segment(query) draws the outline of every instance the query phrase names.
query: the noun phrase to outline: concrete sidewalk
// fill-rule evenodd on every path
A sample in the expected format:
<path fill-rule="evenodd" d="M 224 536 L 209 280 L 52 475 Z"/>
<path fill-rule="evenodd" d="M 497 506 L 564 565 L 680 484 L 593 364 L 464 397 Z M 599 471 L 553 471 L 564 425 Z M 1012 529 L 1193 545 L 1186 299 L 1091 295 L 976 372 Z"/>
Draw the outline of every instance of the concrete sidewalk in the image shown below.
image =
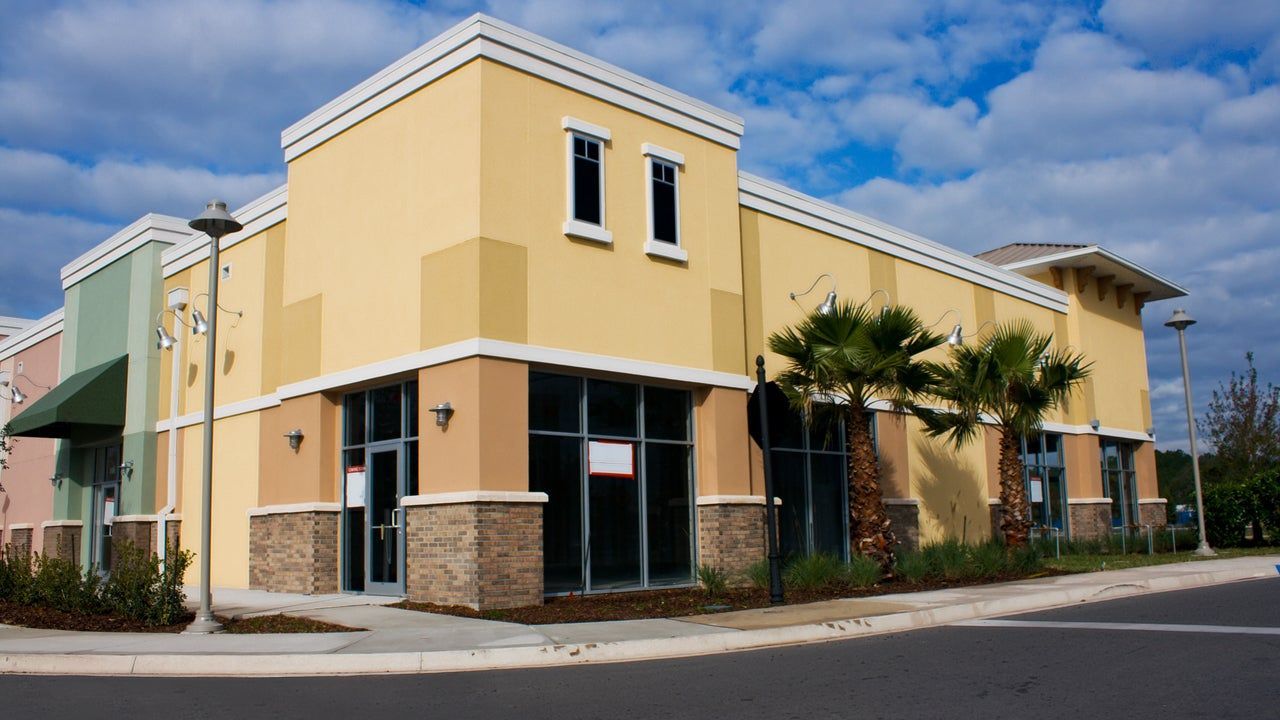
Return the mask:
<path fill-rule="evenodd" d="M 430 614 L 383 607 L 394 599 L 342 595 L 310 596 L 227 590 L 215 591 L 215 609 L 220 615 L 243 616 L 281 612 L 366 629 L 351 633 L 199 636 L 123 633 L 79 633 L 0 626 L 0 672 L 55 674 L 251 676 L 436 672 L 641 660 L 743 650 L 900 631 L 1116 597 L 1276 576 L 1280 556 L 1256 556 L 1054 577 L 1008 583 L 740 611 L 683 618 L 533 626 Z"/>

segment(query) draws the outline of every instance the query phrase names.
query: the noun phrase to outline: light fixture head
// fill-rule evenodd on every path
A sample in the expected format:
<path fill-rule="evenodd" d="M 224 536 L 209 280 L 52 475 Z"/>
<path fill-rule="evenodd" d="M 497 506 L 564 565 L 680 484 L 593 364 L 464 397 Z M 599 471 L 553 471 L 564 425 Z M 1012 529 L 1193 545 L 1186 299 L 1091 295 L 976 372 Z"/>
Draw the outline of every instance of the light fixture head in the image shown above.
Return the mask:
<path fill-rule="evenodd" d="M 176 343 L 176 338 L 169 334 L 163 326 L 160 325 L 156 327 L 157 338 L 157 349 L 164 350 L 171 350 Z"/>
<path fill-rule="evenodd" d="M 824 301 L 816 308 L 816 312 L 821 315 L 829 315 L 834 311 L 837 300 L 837 293 L 833 290 L 827 293 L 827 295 Z"/>
<path fill-rule="evenodd" d="M 193 322 L 192 327 L 192 334 L 207 334 L 209 327 L 206 319 L 201 311 L 197 309 L 193 311 L 192 318 Z"/>
<path fill-rule="evenodd" d="M 1198 322 L 1193 318 L 1183 309 L 1180 308 L 1175 310 L 1169 320 L 1164 323 L 1164 325 L 1182 331 L 1188 327 Z"/>
<path fill-rule="evenodd" d="M 958 323 L 953 328 L 946 339 L 947 344 L 953 347 L 957 347 L 964 344 L 964 338 L 962 325 Z"/>
<path fill-rule="evenodd" d="M 446 401 L 429 409 L 436 414 L 436 425 L 440 427 L 447 427 L 454 410 L 450 402 Z"/>
<path fill-rule="evenodd" d="M 1089 423 L 1091 428 L 1096 432 L 1100 430 L 1100 419 L 1094 418 Z"/>
<path fill-rule="evenodd" d="M 300 429 L 294 429 L 284 435 L 288 440 L 290 447 L 295 453 L 299 451 L 300 445 L 304 437 L 304 432 Z"/>
<path fill-rule="evenodd" d="M 188 223 L 191 228 L 199 232 L 203 232 L 212 238 L 217 239 L 244 228 L 228 211 L 225 202 L 217 200 L 210 200 L 207 204 L 206 209 L 202 214 Z"/>
<path fill-rule="evenodd" d="M 28 397 L 15 385 L 11 385 L 11 402 L 14 404 L 23 404 Z"/>

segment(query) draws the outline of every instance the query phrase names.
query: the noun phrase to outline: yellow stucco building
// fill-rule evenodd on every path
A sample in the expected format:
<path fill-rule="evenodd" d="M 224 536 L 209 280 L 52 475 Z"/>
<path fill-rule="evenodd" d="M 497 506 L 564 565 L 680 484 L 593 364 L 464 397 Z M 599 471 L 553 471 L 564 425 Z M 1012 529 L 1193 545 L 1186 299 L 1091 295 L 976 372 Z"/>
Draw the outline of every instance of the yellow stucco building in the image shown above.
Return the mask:
<path fill-rule="evenodd" d="M 281 134 L 288 183 L 234 213 L 245 229 L 221 239 L 220 324 L 214 368 L 204 367 L 205 336 L 185 330 L 207 289 L 209 237 L 194 235 L 162 252 L 164 326 L 181 341 L 158 360 L 154 514 L 180 514 L 182 545 L 195 549 L 198 536 L 203 373 L 216 372 L 212 584 L 307 592 L 378 592 L 483 607 L 539 603 L 544 595 L 690 584 L 698 562 L 738 570 L 764 553 L 762 457 L 747 428 L 756 354 L 775 372 L 783 363 L 764 348 L 767 335 L 799 320 L 818 303 L 788 296 L 811 285 L 853 300 L 876 295 L 972 336 L 989 323 L 1024 317 L 1095 362 L 1093 379 L 1025 446 L 1035 523 L 1082 536 L 1163 519 L 1163 500 L 1157 499 L 1141 314 L 1142 303 L 1184 294 L 1179 287 L 1094 246 L 1010 246 L 984 261 L 738 170 L 744 122 L 732 114 L 491 18 L 476 15 L 310 114 Z M 989 537 L 997 487 L 995 439 L 956 451 L 923 436 L 916 420 L 878 411 L 874 427 L 890 512 L 904 541 Z M 827 446 L 778 404 L 774 447 L 784 551 L 848 553 L 843 448 Z"/>

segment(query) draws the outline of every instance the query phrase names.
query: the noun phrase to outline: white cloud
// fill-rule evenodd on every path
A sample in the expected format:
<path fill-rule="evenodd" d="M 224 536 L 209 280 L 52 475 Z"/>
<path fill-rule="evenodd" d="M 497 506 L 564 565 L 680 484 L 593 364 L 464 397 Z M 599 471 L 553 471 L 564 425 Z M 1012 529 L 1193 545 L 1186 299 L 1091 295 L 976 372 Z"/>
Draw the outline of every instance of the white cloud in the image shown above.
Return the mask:
<path fill-rule="evenodd" d="M 1280 30 L 1280 5 L 1272 0 L 1107 0 L 1098 12 L 1107 29 L 1131 41 L 1152 55 L 1162 59 L 1207 48 L 1247 49 L 1267 40 Z"/>

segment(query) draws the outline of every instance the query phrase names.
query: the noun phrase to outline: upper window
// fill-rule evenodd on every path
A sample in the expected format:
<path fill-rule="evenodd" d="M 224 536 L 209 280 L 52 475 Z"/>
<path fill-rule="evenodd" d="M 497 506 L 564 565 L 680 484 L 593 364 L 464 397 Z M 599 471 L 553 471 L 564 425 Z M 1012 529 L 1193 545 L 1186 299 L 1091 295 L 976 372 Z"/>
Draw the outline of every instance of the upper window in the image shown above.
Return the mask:
<path fill-rule="evenodd" d="M 561 123 L 568 132 L 568 163 L 567 218 L 562 231 L 567 235 L 604 243 L 612 243 L 612 235 L 605 227 L 604 158 L 605 145 L 611 137 L 607 129 L 566 116 Z"/>
<path fill-rule="evenodd" d="M 681 247 L 679 196 L 679 179 L 680 169 L 684 164 L 683 154 L 646 143 L 641 147 L 647 159 L 647 192 L 649 219 L 649 231 L 645 249 L 648 254 L 684 262 L 688 259 L 687 251 Z"/>

